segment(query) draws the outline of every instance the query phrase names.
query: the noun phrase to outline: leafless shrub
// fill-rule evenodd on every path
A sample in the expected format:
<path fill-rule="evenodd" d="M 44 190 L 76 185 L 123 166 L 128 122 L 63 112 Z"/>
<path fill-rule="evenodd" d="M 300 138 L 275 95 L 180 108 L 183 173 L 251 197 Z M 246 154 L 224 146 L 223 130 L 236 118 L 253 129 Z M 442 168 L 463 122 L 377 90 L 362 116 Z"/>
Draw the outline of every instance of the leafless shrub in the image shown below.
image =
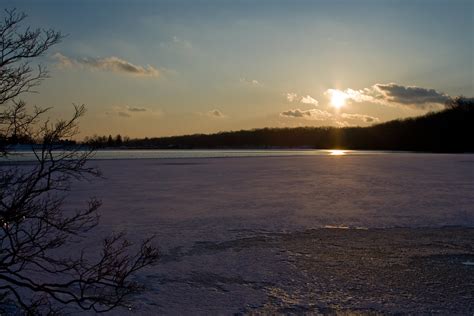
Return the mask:
<path fill-rule="evenodd" d="M 149 237 L 139 245 L 133 245 L 125 239 L 123 234 L 116 234 L 103 240 L 101 253 L 92 255 L 85 250 L 63 251 L 90 235 L 91 230 L 97 226 L 99 218 L 98 212 L 101 202 L 95 198 L 89 200 L 85 209 L 72 212 L 64 206 L 66 193 L 70 191 L 72 181 L 88 179 L 101 175 L 98 170 L 88 166 L 87 162 L 93 153 L 91 149 L 78 146 L 65 141 L 78 133 L 78 121 L 85 113 L 85 106 L 74 106 L 74 113 L 70 119 L 54 121 L 42 118 L 48 109 L 34 108 L 29 110 L 25 102 L 16 100 L 21 94 L 32 91 L 47 75 L 46 68 L 39 66 L 36 72 L 30 64 L 31 60 L 41 55 L 62 39 L 61 34 L 52 30 L 33 29 L 20 27 L 27 15 L 10 10 L 0 24 L 0 106 L 4 108 L 0 113 L 0 156 L 4 159 L 0 166 L 0 312 L 8 312 L 8 308 L 21 309 L 27 314 L 52 314 L 63 311 L 69 306 L 96 312 L 103 312 L 127 304 L 127 298 L 139 289 L 139 285 L 128 280 L 134 272 L 156 262 L 158 254 Z M 32 165 L 18 166 L 5 163 L 5 159 L 11 156 L 10 146 L 20 141 L 37 144 L 32 148 L 36 160 Z"/>

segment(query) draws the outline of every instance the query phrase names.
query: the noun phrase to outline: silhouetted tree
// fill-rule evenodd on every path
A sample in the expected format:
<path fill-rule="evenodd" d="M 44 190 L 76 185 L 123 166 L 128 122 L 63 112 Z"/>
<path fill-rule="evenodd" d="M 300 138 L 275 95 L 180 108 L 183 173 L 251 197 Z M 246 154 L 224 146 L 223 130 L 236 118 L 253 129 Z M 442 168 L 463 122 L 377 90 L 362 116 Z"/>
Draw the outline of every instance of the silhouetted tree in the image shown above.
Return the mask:
<path fill-rule="evenodd" d="M 151 239 L 147 239 L 132 252 L 132 245 L 119 233 L 103 240 L 101 252 L 95 254 L 79 249 L 71 249 L 71 243 L 85 238 L 98 223 L 98 209 L 101 203 L 96 199 L 90 199 L 85 209 L 72 212 L 64 207 L 65 195 L 71 188 L 72 181 L 98 176 L 99 171 L 86 165 L 92 150 L 71 146 L 66 140 L 77 134 L 78 120 L 85 112 L 84 106 L 74 106 L 74 113 L 70 119 L 53 122 L 41 119 L 47 109 L 35 108 L 29 110 L 24 102 L 16 100 L 21 94 L 28 92 L 47 76 L 46 70 L 40 65 L 35 73 L 29 63 L 34 58 L 40 56 L 50 47 L 60 41 L 61 34 L 52 30 L 34 30 L 27 28 L 22 30 L 20 26 L 27 15 L 12 10 L 6 12 L 6 16 L 0 24 L 0 104 L 3 108 L 0 114 L 0 136 L 2 157 L 10 157 L 9 145 L 23 138 L 32 140 L 39 145 L 33 149 L 36 160 L 30 167 L 0 163 L 0 313 L 12 312 L 11 308 L 21 308 L 26 315 L 49 314 L 70 305 L 80 309 L 101 312 L 126 304 L 127 297 L 139 289 L 139 285 L 129 281 L 130 274 L 157 261 L 157 250 L 151 246 Z"/>
<path fill-rule="evenodd" d="M 445 105 L 447 109 L 460 109 L 469 110 L 469 108 L 473 106 L 474 102 L 473 98 L 467 98 L 463 96 L 457 96 L 459 97 L 452 98 L 447 101 L 446 101 Z"/>
<path fill-rule="evenodd" d="M 111 135 L 109 135 L 107 139 L 107 145 L 108 147 L 112 147 L 114 145 L 114 141 Z"/>
<path fill-rule="evenodd" d="M 117 146 L 119 147 L 122 146 L 123 142 L 122 138 L 120 134 L 116 135 L 116 137 L 114 141 L 116 147 Z"/>

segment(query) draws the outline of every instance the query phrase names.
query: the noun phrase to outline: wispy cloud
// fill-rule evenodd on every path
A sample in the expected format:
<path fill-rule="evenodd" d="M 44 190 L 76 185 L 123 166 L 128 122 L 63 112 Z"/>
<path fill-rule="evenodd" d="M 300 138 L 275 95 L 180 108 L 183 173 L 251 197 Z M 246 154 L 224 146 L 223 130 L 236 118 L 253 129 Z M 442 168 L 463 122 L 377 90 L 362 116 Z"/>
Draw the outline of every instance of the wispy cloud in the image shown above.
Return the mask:
<path fill-rule="evenodd" d="M 161 116 L 162 112 L 158 110 L 151 110 L 147 108 L 143 107 L 125 106 L 113 106 L 109 111 L 105 112 L 106 115 L 111 116 L 117 116 L 123 118 L 130 118 L 135 116 L 139 116 L 143 117 L 143 115 L 147 115 L 148 116 L 152 115 L 157 116 Z"/>
<path fill-rule="evenodd" d="M 316 106 L 318 106 L 319 102 L 314 98 L 309 95 L 303 96 L 302 97 L 298 96 L 298 94 L 293 92 L 289 92 L 287 93 L 286 94 L 286 99 L 290 102 L 298 101 L 303 104 L 310 104 Z"/>
<path fill-rule="evenodd" d="M 212 110 L 207 112 L 207 115 L 211 117 L 218 118 L 222 118 L 227 117 L 226 115 L 219 110 L 218 109 L 214 109 Z"/>
<path fill-rule="evenodd" d="M 296 100 L 298 96 L 296 93 L 290 92 L 286 94 L 286 97 L 289 102 L 292 102 Z"/>
<path fill-rule="evenodd" d="M 53 58 L 56 59 L 57 63 L 60 67 L 71 67 L 77 64 L 76 60 L 70 58 L 58 52 L 53 55 Z"/>
<path fill-rule="evenodd" d="M 377 83 L 370 87 L 358 90 L 350 89 L 341 90 L 335 89 L 330 89 L 326 90 L 325 95 L 331 98 L 336 94 L 343 97 L 345 100 L 355 102 L 368 102 L 394 106 L 402 106 L 417 109 L 427 109 L 439 107 L 449 100 L 450 96 L 444 93 L 432 89 L 413 86 L 405 86 L 394 83 L 386 83 L 388 84 Z"/>
<path fill-rule="evenodd" d="M 169 49 L 180 50 L 190 50 L 194 47 L 190 41 L 184 39 L 177 36 L 172 36 L 171 38 L 166 41 L 160 42 L 160 47 Z"/>
<path fill-rule="evenodd" d="M 146 108 L 136 107 L 127 107 L 127 110 L 131 112 L 144 112 L 148 110 Z"/>
<path fill-rule="evenodd" d="M 318 106 L 318 101 L 310 96 L 311 95 L 307 95 L 307 96 L 302 97 L 300 100 L 301 103 L 306 104 L 311 104 L 315 106 Z"/>
<path fill-rule="evenodd" d="M 160 77 L 160 71 L 153 66 L 149 65 L 144 66 L 136 65 L 123 59 L 113 56 L 101 58 L 74 58 L 68 57 L 60 53 L 57 53 L 53 56 L 57 61 L 60 67 L 74 67 L 85 68 L 93 70 L 98 70 L 107 71 L 129 75 L 144 77 Z"/>
<path fill-rule="evenodd" d="M 361 114 L 356 114 L 342 113 L 341 116 L 343 118 L 351 120 L 358 120 L 363 121 L 367 123 L 372 123 L 379 122 L 380 120 L 379 118 L 367 115 Z"/>
<path fill-rule="evenodd" d="M 126 112 L 118 111 L 117 114 L 118 116 L 127 118 L 132 116 L 130 114 Z"/>
<path fill-rule="evenodd" d="M 188 49 L 192 48 L 192 46 L 191 42 L 188 41 L 180 38 L 176 36 L 173 36 L 172 39 L 173 43 L 183 46 L 184 48 L 188 48 Z"/>
<path fill-rule="evenodd" d="M 260 86 L 262 85 L 258 80 L 254 79 L 240 78 L 240 82 L 246 84 L 254 86 Z"/>
<path fill-rule="evenodd" d="M 346 126 L 357 125 L 357 122 L 370 123 L 375 123 L 380 121 L 380 119 L 369 115 L 353 113 L 348 113 L 334 114 L 325 110 L 315 109 L 304 110 L 300 109 L 291 109 L 280 113 L 280 116 L 283 117 L 297 119 L 302 119 L 318 121 L 324 121 L 330 124 L 338 126 Z"/>
<path fill-rule="evenodd" d="M 285 111 L 279 114 L 283 117 L 296 118 L 303 118 L 313 120 L 328 120 L 332 118 L 333 116 L 332 114 L 326 111 L 321 110 L 317 109 L 302 110 L 300 109 L 290 109 L 292 110 Z"/>

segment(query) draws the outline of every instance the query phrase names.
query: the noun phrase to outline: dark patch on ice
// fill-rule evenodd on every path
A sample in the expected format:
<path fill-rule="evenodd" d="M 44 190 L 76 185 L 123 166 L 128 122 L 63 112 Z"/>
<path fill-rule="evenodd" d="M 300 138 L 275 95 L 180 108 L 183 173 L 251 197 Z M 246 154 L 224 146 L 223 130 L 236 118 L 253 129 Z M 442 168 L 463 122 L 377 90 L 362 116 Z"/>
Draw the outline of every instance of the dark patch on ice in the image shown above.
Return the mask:
<path fill-rule="evenodd" d="M 248 237 L 220 242 L 202 241 L 195 242 L 193 246 L 189 250 L 185 250 L 181 247 L 170 248 L 167 252 L 162 254 L 160 261 L 161 263 L 165 263 L 173 261 L 180 261 L 185 257 L 191 256 L 210 255 L 230 250 L 238 252 L 248 248 L 259 247 L 268 247 L 275 246 L 276 241 L 274 237 L 266 236 L 256 236 L 252 237 Z"/>
<path fill-rule="evenodd" d="M 240 276 L 224 276 L 210 272 L 198 271 L 191 271 L 187 277 L 176 277 L 174 278 L 161 275 L 150 275 L 148 278 L 161 285 L 169 283 L 181 283 L 198 288 L 211 288 L 223 292 L 229 292 L 228 285 L 236 285 L 249 287 L 256 290 L 260 290 L 268 286 L 274 286 L 274 283 L 264 282 L 259 282 L 246 280 Z"/>

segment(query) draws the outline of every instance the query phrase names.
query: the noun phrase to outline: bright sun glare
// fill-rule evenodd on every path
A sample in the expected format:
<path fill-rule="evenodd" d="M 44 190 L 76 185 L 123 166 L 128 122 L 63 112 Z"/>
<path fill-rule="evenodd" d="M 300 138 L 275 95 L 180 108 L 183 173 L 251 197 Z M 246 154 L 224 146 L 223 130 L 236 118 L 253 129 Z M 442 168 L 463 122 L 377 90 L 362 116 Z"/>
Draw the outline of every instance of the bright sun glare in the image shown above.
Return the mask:
<path fill-rule="evenodd" d="M 334 91 L 331 96 L 331 105 L 337 109 L 339 109 L 343 106 L 345 105 L 346 97 L 346 95 L 342 92 L 338 91 Z"/>
<path fill-rule="evenodd" d="M 343 150 L 330 150 L 330 155 L 336 156 L 345 155 L 346 152 Z"/>

